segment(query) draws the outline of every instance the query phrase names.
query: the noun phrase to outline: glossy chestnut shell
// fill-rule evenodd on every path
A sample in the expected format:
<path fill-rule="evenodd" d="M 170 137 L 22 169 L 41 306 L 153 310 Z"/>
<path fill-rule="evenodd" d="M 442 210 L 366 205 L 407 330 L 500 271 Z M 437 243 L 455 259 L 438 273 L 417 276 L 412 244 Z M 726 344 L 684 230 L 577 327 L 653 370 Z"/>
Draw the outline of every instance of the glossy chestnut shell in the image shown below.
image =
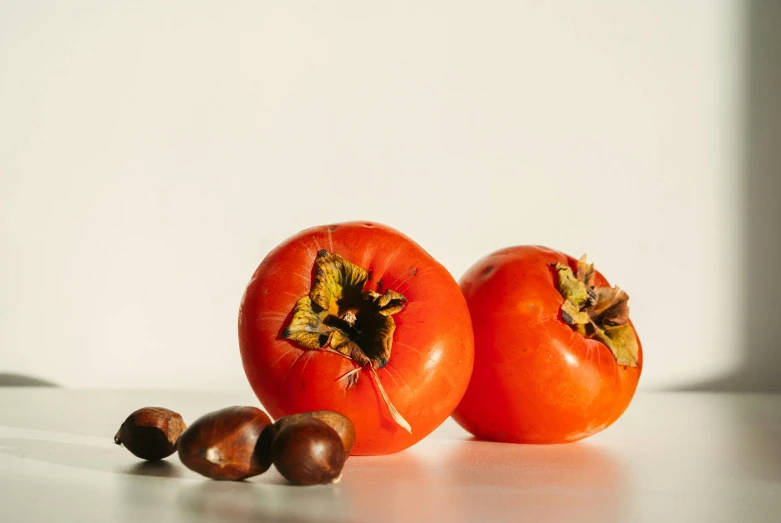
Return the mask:
<path fill-rule="evenodd" d="M 207 477 L 218 480 L 240 480 L 261 474 L 269 468 L 271 462 L 267 451 L 262 453 L 257 444 L 260 435 L 272 422 L 266 413 L 254 407 L 234 406 L 209 413 L 196 420 L 181 436 L 178 445 L 179 457 L 185 466 Z"/>

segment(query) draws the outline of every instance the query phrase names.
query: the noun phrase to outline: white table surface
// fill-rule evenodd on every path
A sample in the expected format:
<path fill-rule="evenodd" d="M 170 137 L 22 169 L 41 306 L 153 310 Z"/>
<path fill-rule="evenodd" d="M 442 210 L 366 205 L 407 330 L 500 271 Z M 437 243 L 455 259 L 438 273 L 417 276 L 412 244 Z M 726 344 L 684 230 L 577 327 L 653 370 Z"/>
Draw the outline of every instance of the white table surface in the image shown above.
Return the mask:
<path fill-rule="evenodd" d="M 531 446 L 473 441 L 451 420 L 408 451 L 385 457 L 352 457 L 346 464 L 342 482 L 336 486 L 290 487 L 274 470 L 245 482 L 219 482 L 206 479 L 184 468 L 174 455 L 162 464 L 144 464 L 111 440 L 123 418 L 136 408 L 150 404 L 177 409 L 189 421 L 210 410 L 233 404 L 257 404 L 249 392 L 119 391 L 38 388 L 0 388 L 0 522 L 121 521 L 149 523 L 218 521 L 247 522 L 345 521 L 350 522 L 486 521 L 539 522 L 781 522 L 781 395 L 742 395 L 687 393 L 641 393 L 616 425 L 585 441 L 567 445 Z"/>

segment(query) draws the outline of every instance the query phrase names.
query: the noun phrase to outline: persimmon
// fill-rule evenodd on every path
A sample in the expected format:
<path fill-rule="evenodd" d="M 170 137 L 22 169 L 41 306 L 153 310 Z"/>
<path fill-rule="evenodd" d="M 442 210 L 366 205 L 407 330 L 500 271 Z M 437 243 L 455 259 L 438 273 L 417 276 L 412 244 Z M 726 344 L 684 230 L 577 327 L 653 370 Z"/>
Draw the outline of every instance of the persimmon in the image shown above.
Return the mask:
<path fill-rule="evenodd" d="M 642 346 L 629 316 L 628 294 L 613 286 L 583 258 L 579 261 L 561 252 L 539 246 L 517 246 L 498 251 L 480 260 L 465 273 L 460 283 L 471 313 L 475 337 L 475 364 L 468 390 L 452 416 L 460 425 L 479 438 L 497 441 L 528 443 L 556 443 L 574 441 L 599 432 L 617 420 L 629 405 L 638 384 L 642 367 Z"/>
<path fill-rule="evenodd" d="M 314 227 L 296 234 L 269 253 L 253 274 L 242 301 L 239 316 L 239 340 L 244 369 L 255 394 L 273 418 L 301 412 L 332 409 L 352 419 L 357 437 L 351 454 L 387 454 L 405 449 L 430 433 L 452 413 L 466 390 L 473 366 L 474 346 L 469 310 L 457 283 L 447 270 L 414 241 L 394 229 L 376 223 L 354 222 Z"/>

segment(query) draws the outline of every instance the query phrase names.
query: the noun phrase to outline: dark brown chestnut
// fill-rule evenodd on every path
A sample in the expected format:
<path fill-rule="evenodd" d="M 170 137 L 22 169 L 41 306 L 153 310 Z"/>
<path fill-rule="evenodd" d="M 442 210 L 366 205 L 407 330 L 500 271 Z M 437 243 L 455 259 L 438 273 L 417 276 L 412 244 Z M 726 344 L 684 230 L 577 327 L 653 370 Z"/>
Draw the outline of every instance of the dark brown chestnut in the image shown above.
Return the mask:
<path fill-rule="evenodd" d="M 271 421 L 266 413 L 254 407 L 235 406 L 208 413 L 197 420 L 180 436 L 178 447 L 179 457 L 185 466 L 207 477 L 218 480 L 239 480 L 258 475 L 266 471 L 271 463 L 268 452 L 261 452 L 257 445 L 258 439 L 264 428 L 270 425 Z"/>
<path fill-rule="evenodd" d="M 346 458 L 343 443 L 337 432 L 326 423 L 312 416 L 303 416 L 296 420 L 283 424 L 276 433 L 271 444 L 271 458 L 278 471 L 290 482 L 297 485 L 308 485 L 334 483 L 339 481 Z"/>
<path fill-rule="evenodd" d="M 159 407 L 146 407 L 137 410 L 130 414 L 120 427 L 114 438 L 116 444 L 125 446 L 131 453 L 140 458 L 151 461 L 156 461 L 167 457 L 175 452 L 178 439 L 186 427 L 181 415 L 171 410 Z"/>
<path fill-rule="evenodd" d="M 349 457 L 355 441 L 355 429 L 354 425 L 350 419 L 342 414 L 334 411 L 326 410 L 319 410 L 310 412 L 294 414 L 283 417 L 278 420 L 272 425 L 276 433 L 284 426 L 290 423 L 295 423 L 307 417 L 312 417 L 324 422 L 336 431 L 342 442 L 346 457 Z"/>

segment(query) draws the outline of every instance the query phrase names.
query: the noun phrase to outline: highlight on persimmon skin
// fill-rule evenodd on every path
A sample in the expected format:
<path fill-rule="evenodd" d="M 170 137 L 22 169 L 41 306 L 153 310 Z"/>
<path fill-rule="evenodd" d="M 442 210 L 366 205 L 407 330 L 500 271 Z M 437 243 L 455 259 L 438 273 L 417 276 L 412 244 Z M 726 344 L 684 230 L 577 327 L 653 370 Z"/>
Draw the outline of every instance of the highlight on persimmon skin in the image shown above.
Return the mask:
<path fill-rule="evenodd" d="M 457 283 L 447 270 L 414 241 L 390 227 L 368 221 L 318 226 L 296 234 L 271 251 L 259 265 L 248 284 L 239 310 L 239 337 L 243 366 L 254 392 L 273 418 L 309 411 L 331 410 L 349 417 L 356 427 L 352 455 L 388 454 L 405 449 L 429 434 L 453 412 L 467 388 L 474 358 L 474 343 L 469 311 Z"/>
<path fill-rule="evenodd" d="M 641 374 L 643 356 L 640 340 L 629 317 L 628 294 L 613 286 L 583 258 L 579 260 L 555 250 L 538 246 L 517 246 L 495 252 L 474 264 L 459 281 L 469 307 L 475 335 L 475 365 L 469 387 L 452 417 L 463 427 L 477 437 L 486 440 L 522 443 L 561 443 L 579 440 L 603 430 L 619 418 L 631 402 Z"/>

